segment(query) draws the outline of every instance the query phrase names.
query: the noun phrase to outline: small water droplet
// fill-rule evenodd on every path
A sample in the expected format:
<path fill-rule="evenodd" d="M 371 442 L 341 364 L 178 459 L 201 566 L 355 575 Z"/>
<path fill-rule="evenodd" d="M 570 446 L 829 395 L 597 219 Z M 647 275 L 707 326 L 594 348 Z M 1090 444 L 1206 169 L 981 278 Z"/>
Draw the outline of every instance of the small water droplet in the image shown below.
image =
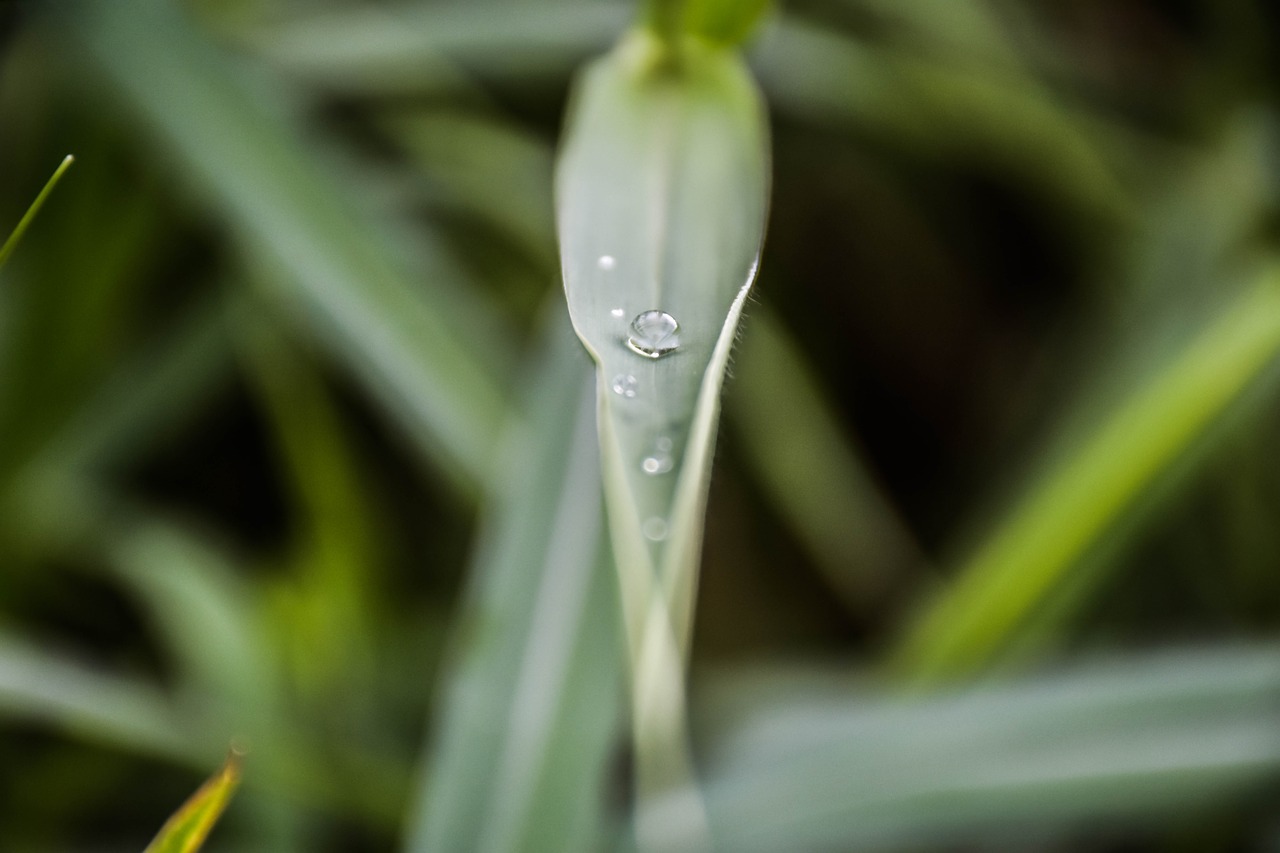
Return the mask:
<path fill-rule="evenodd" d="M 667 537 L 668 533 L 667 523 L 664 519 L 654 516 L 644 521 L 642 525 L 642 531 L 645 537 L 653 541 L 662 541 Z"/>
<path fill-rule="evenodd" d="M 663 435 L 656 440 L 655 445 L 658 450 L 666 452 L 671 450 L 673 446 L 672 439 Z"/>
<path fill-rule="evenodd" d="M 598 258 L 597 264 L 599 269 L 607 271 L 614 269 L 616 265 L 616 259 L 610 255 L 603 255 Z"/>
<path fill-rule="evenodd" d="M 672 469 L 673 463 L 671 457 L 664 453 L 656 453 L 645 458 L 642 462 L 642 469 L 646 474 L 655 475 L 666 473 Z"/>
<path fill-rule="evenodd" d="M 656 359 L 679 348 L 678 324 L 673 316 L 657 309 L 643 312 L 635 317 L 631 324 L 631 333 L 626 343 L 633 352 L 646 357 Z"/>
<path fill-rule="evenodd" d="M 616 318 L 620 318 L 624 316 L 625 312 L 623 308 L 619 307 L 611 310 L 611 315 Z"/>
<path fill-rule="evenodd" d="M 631 399 L 637 396 L 639 384 L 635 376 L 628 374 L 619 374 L 613 378 L 611 385 L 613 392 L 625 398 Z"/>

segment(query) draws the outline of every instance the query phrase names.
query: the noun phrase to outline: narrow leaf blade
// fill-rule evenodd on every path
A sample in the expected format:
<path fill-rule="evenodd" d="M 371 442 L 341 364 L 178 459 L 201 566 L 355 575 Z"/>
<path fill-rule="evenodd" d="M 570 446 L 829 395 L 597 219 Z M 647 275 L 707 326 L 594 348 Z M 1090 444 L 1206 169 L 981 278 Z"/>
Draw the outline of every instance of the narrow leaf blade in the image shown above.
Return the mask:
<path fill-rule="evenodd" d="M 680 586 L 698 552 L 702 510 L 720 388 L 739 314 L 754 275 L 765 219 L 768 157 L 763 105 L 743 65 L 728 51 L 688 52 L 676 70 L 664 69 L 651 41 L 637 34 L 587 70 L 579 86 L 557 175 L 558 227 L 566 292 L 574 327 L 599 364 L 600 418 L 607 493 L 615 545 L 673 588 Z M 664 312 L 678 325 L 678 347 L 658 358 L 646 357 L 628 345 L 647 312 Z M 682 593 L 676 625 L 686 621 L 690 588 Z"/>
<path fill-rule="evenodd" d="M 588 364 L 561 317 L 551 342 L 524 384 L 527 394 L 506 437 L 505 452 L 486 489 L 492 510 L 483 523 L 469 589 L 458 621 L 453 662 L 442 685 L 437 719 L 420 792 L 409 818 L 407 849 L 419 853 L 460 850 L 589 850 L 597 846 L 603 804 L 604 775 L 619 716 L 618 621 L 611 564 L 605 555 L 597 455 L 591 439 L 593 424 Z"/>
<path fill-rule="evenodd" d="M 143 853 L 195 853 L 204 843 L 212 829 L 227 807 L 240 781 L 242 753 L 233 749 L 220 769 L 203 784 L 165 824 Z"/>
<path fill-rule="evenodd" d="M 964 565 L 958 578 L 910 630 L 894 664 L 909 679 L 922 684 L 969 673 L 991 662 L 1011 639 L 1071 579 L 1070 572 L 1162 478 L 1192 452 L 1199 440 L 1280 356 L 1280 268 L 1272 265 L 1210 322 L 1182 352 L 1107 416 L 1076 452 L 1049 471 L 984 546 Z"/>
<path fill-rule="evenodd" d="M 74 161 L 74 156 L 68 155 L 55 171 L 5 242 L 0 248 L 0 268 L 4 267 L 29 227 L 64 174 Z"/>
<path fill-rule="evenodd" d="M 768 146 L 764 105 L 745 67 L 734 53 L 685 40 L 673 46 L 644 30 L 629 35 L 611 54 L 589 66 L 580 78 L 556 175 L 557 225 L 569 312 L 579 336 L 598 364 L 598 424 L 605 494 L 630 658 L 638 839 L 642 847 L 662 850 L 678 827 L 688 827 L 706 843 L 705 820 L 694 786 L 685 722 L 684 665 L 688 650 L 705 506 L 723 382 L 738 322 L 756 271 L 768 197 Z M 647 807 L 666 791 L 676 791 L 659 812 Z"/>

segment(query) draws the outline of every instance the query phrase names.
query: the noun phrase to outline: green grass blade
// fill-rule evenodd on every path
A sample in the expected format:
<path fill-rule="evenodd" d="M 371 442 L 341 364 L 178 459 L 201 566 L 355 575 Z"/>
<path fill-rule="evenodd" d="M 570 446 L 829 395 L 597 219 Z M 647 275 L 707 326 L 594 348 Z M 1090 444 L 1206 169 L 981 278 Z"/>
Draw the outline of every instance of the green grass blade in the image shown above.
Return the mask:
<path fill-rule="evenodd" d="M 796 16 L 780 18 L 752 51 L 752 64 L 775 112 L 828 127 L 851 128 L 891 148 L 925 158 L 944 156 L 979 159 L 987 166 L 1051 198 L 1061 199 L 1087 217 L 1113 225 L 1127 223 L 1133 212 L 1133 200 L 1118 179 L 1114 159 L 1124 150 L 1115 143 L 1118 132 L 1100 116 L 1065 108 L 1046 88 L 998 69 L 971 68 L 863 43 L 826 31 Z"/>
<path fill-rule="evenodd" d="M 619 633 L 612 568 L 605 555 L 598 461 L 594 440 L 593 384 L 580 346 L 562 320 L 554 324 L 548 352 L 530 372 L 523 403 L 527 414 L 508 436 L 508 444 L 489 486 L 491 513 L 483 525 L 470 588 L 458 621 L 453 662 L 443 683 L 440 712 L 419 799 L 409 820 L 409 851 L 590 850 L 597 846 L 605 766 L 619 716 Z"/>
<path fill-rule="evenodd" d="M 166 696 L 154 685 L 137 678 L 101 672 L 66 655 L 59 654 L 5 632 L 0 632 L 0 717 L 18 717 L 54 725 L 78 734 L 88 741 L 119 746 L 147 755 L 190 760 L 193 751 L 185 730 Z"/>
<path fill-rule="evenodd" d="M 166 823 L 143 853 L 196 853 L 203 845 L 212 829 L 227 807 L 240 781 L 242 756 L 239 752 L 233 750 L 220 769 L 203 784 Z"/>
<path fill-rule="evenodd" d="M 598 366 L 599 430 L 607 505 L 632 665 L 638 796 L 643 800 L 659 788 L 686 785 L 691 775 L 683 751 L 683 660 L 687 651 L 720 391 L 738 321 L 754 276 L 764 225 L 768 191 L 768 146 L 764 107 L 744 66 L 732 52 L 682 45 L 677 59 L 649 35 L 639 32 L 587 69 L 577 85 L 557 174 L 557 224 L 570 317 Z M 678 324 L 678 345 L 664 353 L 671 340 L 638 344 L 635 324 L 659 311 Z"/>
<path fill-rule="evenodd" d="M 846 687 L 824 698 L 797 702 L 794 692 L 774 688 L 772 707 L 762 707 L 716 748 L 707 784 L 707 802 L 718 844 L 725 850 L 954 848 L 1062 833 L 1102 827 L 1167 829 L 1171 817 L 1200 812 L 1273 782 L 1280 770 L 1280 659 L 1274 646 L 1165 654 L 1090 667 L 1053 677 L 919 701 L 889 700 L 862 702 Z"/>
<path fill-rule="evenodd" d="M 178 10 L 153 1 L 129 4 L 73 4 L 58 20 L 88 46 L 108 82 L 135 107 L 161 143 L 161 151 L 184 167 L 181 175 L 206 194 L 266 270 L 288 319 L 303 323 L 328 351 L 348 365 L 438 464 L 465 486 L 482 478 L 504 407 L 501 376 L 508 361 L 507 336 L 489 327 L 497 318 L 483 314 L 464 289 L 452 287 L 462 273 L 441 254 L 421 284 L 410 283 L 396 260 L 393 243 L 352 212 L 352 207 L 272 109 L 268 96 L 282 98 L 264 79 L 236 73 L 225 59 L 191 27 Z"/>
<path fill-rule="evenodd" d="M 843 0 L 843 4 L 879 18 L 894 33 L 901 28 L 908 39 L 936 54 L 950 55 L 959 64 L 973 65 L 975 61 L 999 67 L 1006 74 L 1019 71 L 1027 64 L 1019 49 L 1024 47 L 1011 38 L 1010 27 L 990 4 L 976 0 Z M 1030 35 L 1020 29 L 1019 36 Z"/>
<path fill-rule="evenodd" d="M 64 174 L 74 161 L 74 156 L 68 155 L 56 169 L 5 242 L 0 248 L 0 270 L 4 267 L 29 227 Z"/>
<path fill-rule="evenodd" d="M 505 3 L 499 13 L 485 3 L 444 6 L 401 5 L 400 9 L 351 7 L 265 29 L 250 36 L 252 43 L 271 61 L 326 86 L 368 91 L 430 91 L 463 85 L 441 57 L 455 58 L 485 70 L 508 69 L 523 80 L 552 68 L 558 75 L 581 59 L 606 48 L 634 15 L 633 3 L 538 3 L 537 7 Z"/>
<path fill-rule="evenodd" d="M 1280 354 L 1280 271 L 1272 265 L 1250 287 L 1242 291 L 1180 354 L 1159 369 L 1152 379 L 1105 417 L 1100 427 L 1077 450 L 1050 471 L 995 534 L 963 567 L 955 583 L 930 607 L 908 635 L 894 663 L 898 673 L 913 681 L 927 682 L 972 671 L 986 664 L 1070 578 L 1070 571 L 1170 469 L 1174 468 Z"/>

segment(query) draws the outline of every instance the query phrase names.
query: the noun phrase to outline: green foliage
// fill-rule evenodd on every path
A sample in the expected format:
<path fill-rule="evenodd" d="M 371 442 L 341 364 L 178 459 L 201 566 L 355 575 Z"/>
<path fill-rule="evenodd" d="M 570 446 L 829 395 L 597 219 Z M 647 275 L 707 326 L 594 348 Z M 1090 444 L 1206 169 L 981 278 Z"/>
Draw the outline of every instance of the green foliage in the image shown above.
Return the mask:
<path fill-rule="evenodd" d="M 229 803 L 240 782 L 242 756 L 233 751 L 222 767 L 197 790 L 164 825 L 143 853 L 196 853 L 202 846 Z"/>
<path fill-rule="evenodd" d="M 843 0 L 829 4 L 712 0 L 427 3 L 30 0 L 0 14 L 0 217 L 19 226 L 0 256 L 0 827 L 12 849 L 139 849 L 228 741 L 253 744 L 252 770 L 205 849 L 484 851 L 644 849 L 1260 848 L 1274 845 L 1266 804 L 1280 776 L 1277 650 L 1280 376 L 1274 68 L 1280 30 L 1266 3 L 1022 4 L 1005 0 Z M 633 318 L 655 308 L 676 318 L 680 346 L 653 360 L 626 347 Z M 60 174 L 39 189 L 54 156 L 70 149 L 77 169 L 29 224 Z"/>
<path fill-rule="evenodd" d="M 644 801 L 668 787 L 689 784 L 683 717 L 683 663 L 687 658 L 701 547 L 703 518 L 719 411 L 719 397 L 739 319 L 756 272 L 767 204 L 768 152 L 763 106 L 738 58 L 720 51 L 688 52 L 676 69 L 654 69 L 652 40 L 642 32 L 624 41 L 614 53 L 587 69 L 576 94 L 557 171 L 557 219 L 566 292 L 573 325 L 597 364 L 599 435 L 605 491 L 631 665 L 638 796 Z"/>
<path fill-rule="evenodd" d="M 73 157 L 68 155 L 57 168 L 10 235 L 0 247 L 0 269 L 4 266 L 24 235 L 30 225 L 62 176 L 74 161 Z"/>
<path fill-rule="evenodd" d="M 769 0 L 648 0 L 645 20 L 649 30 L 664 38 L 690 35 L 713 44 L 730 46 L 739 44 L 749 37 L 770 5 Z"/>

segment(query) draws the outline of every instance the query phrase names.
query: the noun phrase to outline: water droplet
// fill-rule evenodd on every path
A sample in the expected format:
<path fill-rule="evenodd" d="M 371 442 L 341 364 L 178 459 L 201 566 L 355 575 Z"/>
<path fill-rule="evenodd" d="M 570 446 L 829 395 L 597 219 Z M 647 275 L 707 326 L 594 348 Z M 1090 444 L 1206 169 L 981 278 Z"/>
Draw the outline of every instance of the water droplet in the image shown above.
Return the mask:
<path fill-rule="evenodd" d="M 639 384 L 635 376 L 628 374 L 619 374 L 613 378 L 611 385 L 613 392 L 625 398 L 631 399 L 637 396 Z"/>
<path fill-rule="evenodd" d="M 616 259 L 610 255 L 603 255 L 598 258 L 597 264 L 599 269 L 607 271 L 614 269 L 616 265 Z"/>
<path fill-rule="evenodd" d="M 646 357 L 656 359 L 677 349 L 679 345 L 678 331 L 679 327 L 674 317 L 660 310 L 650 310 L 637 315 L 631 323 L 631 333 L 626 343 L 633 352 Z"/>
<path fill-rule="evenodd" d="M 666 473 L 672 469 L 673 463 L 671 457 L 664 453 L 656 453 L 645 458 L 642 462 L 642 469 L 646 474 L 655 475 Z"/>
<path fill-rule="evenodd" d="M 664 519 L 654 516 L 644 521 L 642 525 L 642 531 L 645 537 L 653 541 L 662 541 L 667 537 L 668 533 L 667 523 Z"/>
<path fill-rule="evenodd" d="M 660 451 L 668 452 L 672 449 L 673 445 L 672 439 L 663 435 L 657 439 L 655 443 L 656 448 Z"/>
<path fill-rule="evenodd" d="M 611 310 L 611 315 L 616 318 L 620 318 L 624 316 L 625 312 L 623 308 L 619 307 Z"/>

